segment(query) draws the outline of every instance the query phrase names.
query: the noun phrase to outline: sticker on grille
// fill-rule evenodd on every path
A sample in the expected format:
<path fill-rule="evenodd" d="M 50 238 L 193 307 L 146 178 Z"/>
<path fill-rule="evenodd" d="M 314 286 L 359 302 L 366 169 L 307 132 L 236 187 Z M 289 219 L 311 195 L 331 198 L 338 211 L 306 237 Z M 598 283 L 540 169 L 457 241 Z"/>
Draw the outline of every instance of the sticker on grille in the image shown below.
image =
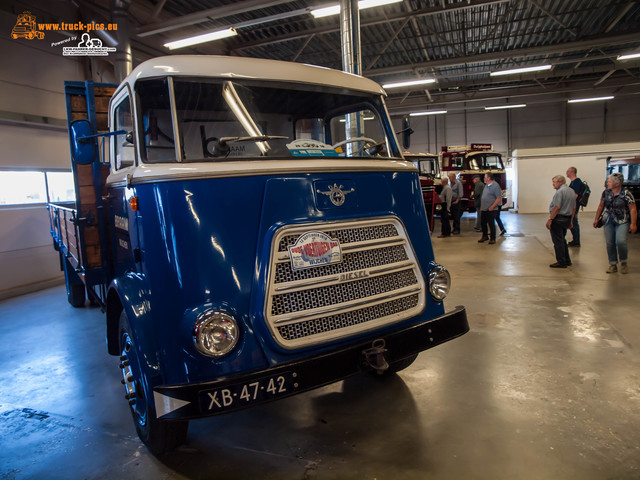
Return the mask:
<path fill-rule="evenodd" d="M 359 219 L 338 222 L 319 222 L 302 225 L 297 224 L 282 227 L 273 238 L 265 307 L 265 321 L 276 341 L 285 348 L 293 349 L 330 341 L 404 320 L 420 314 L 426 305 L 425 281 L 402 223 L 397 217 L 388 216 L 379 218 Z M 341 263 L 293 270 L 287 249 L 302 235 L 311 231 L 319 231 L 340 242 L 343 254 Z"/>
<path fill-rule="evenodd" d="M 349 312 L 343 313 L 278 327 L 278 331 L 284 340 L 293 340 L 340 329 L 351 326 L 361 324 L 413 308 L 418 304 L 419 296 L 416 294 L 381 304 Z"/>

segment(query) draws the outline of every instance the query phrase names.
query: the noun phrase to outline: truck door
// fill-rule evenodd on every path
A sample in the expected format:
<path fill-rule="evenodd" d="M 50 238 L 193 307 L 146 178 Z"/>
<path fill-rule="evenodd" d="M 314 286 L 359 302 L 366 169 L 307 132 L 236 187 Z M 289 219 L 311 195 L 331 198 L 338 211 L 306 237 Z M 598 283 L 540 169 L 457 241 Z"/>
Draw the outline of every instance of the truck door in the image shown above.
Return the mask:
<path fill-rule="evenodd" d="M 112 248 L 114 263 L 114 275 L 117 276 L 134 269 L 137 238 L 137 207 L 134 203 L 135 192 L 130 183 L 136 163 L 135 132 L 131 101 L 128 90 L 124 89 L 113 98 L 110 109 L 110 128 L 112 132 L 122 130 L 128 133 L 111 136 L 110 152 L 112 172 L 109 181 L 109 212 L 112 235 Z"/>

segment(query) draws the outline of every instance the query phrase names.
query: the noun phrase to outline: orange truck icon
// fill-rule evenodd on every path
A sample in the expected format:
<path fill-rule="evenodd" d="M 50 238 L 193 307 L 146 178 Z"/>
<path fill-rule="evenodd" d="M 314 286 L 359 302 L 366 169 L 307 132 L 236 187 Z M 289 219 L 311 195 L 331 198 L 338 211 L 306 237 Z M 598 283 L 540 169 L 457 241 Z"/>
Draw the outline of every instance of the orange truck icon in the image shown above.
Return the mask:
<path fill-rule="evenodd" d="M 27 10 L 18 16 L 16 24 L 12 30 L 11 35 L 12 39 L 25 38 L 30 40 L 35 38 L 40 39 L 44 39 L 44 33 L 36 29 L 36 17 Z"/>

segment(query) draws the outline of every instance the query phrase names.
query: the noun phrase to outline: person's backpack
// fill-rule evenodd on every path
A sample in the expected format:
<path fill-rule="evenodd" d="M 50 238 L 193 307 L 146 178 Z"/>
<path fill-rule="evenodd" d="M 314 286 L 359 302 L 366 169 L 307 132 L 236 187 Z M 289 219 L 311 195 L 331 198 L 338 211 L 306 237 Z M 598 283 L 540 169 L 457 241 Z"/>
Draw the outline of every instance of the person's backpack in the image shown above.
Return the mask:
<path fill-rule="evenodd" d="M 583 182 L 583 187 L 581 193 L 578 195 L 577 200 L 577 207 L 582 206 L 583 208 L 588 205 L 586 204 L 588 203 L 591 191 L 589 186 L 587 182 Z"/>

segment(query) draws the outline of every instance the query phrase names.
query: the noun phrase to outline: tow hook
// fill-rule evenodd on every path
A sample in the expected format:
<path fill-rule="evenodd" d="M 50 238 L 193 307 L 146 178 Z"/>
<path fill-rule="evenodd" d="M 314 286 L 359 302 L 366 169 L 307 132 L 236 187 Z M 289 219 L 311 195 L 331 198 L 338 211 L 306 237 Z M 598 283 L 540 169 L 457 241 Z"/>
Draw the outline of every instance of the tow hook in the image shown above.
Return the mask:
<path fill-rule="evenodd" d="M 385 348 L 386 344 L 384 339 L 377 339 L 372 342 L 372 347 L 362 351 L 367 365 L 375 370 L 378 375 L 382 375 L 385 371 L 389 369 L 389 365 L 384 355 L 388 350 Z"/>

